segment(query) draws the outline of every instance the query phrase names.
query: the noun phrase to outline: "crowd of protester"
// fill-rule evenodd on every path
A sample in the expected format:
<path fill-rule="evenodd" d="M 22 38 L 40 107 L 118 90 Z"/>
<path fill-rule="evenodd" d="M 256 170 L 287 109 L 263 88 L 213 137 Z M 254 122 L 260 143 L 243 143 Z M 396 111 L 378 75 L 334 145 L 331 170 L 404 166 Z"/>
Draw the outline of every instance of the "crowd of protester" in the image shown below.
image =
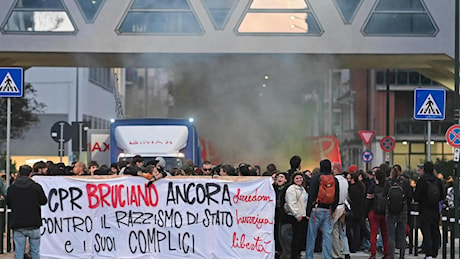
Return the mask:
<path fill-rule="evenodd" d="M 420 226 L 424 238 L 420 253 L 425 253 L 427 258 L 436 258 L 440 244 L 439 219 L 442 202 L 451 190 L 452 178 L 444 182 L 441 174 L 437 174 L 431 161 L 419 166 L 417 180 L 404 173 L 399 165 L 390 166 L 384 163 L 367 171 L 354 165 L 349 166 L 346 171 L 342 170 L 342 165 L 337 162 L 332 163 L 326 159 L 321 161 L 316 169 L 301 171 L 301 158 L 297 154 L 291 157 L 289 170 L 279 171 L 274 163 L 269 163 L 263 173 L 260 166 L 241 163 L 236 166 L 229 164 L 212 165 L 209 160 L 197 166 L 190 160 L 186 160 L 183 166 L 166 168 L 166 163 L 162 156 L 145 162 L 143 156 L 136 155 L 129 161 L 122 161 L 108 165 L 100 165 L 95 161 L 90 161 L 87 165 L 83 162 L 75 162 L 67 166 L 61 163 L 39 161 L 32 166 L 32 175 L 129 175 L 146 177 L 150 182 L 169 176 L 271 176 L 276 196 L 275 223 L 274 227 L 276 258 L 299 258 L 304 250 L 306 258 L 313 258 L 313 252 L 322 252 L 322 258 L 352 258 L 353 254 L 359 251 L 367 251 L 371 259 L 381 254 L 382 258 L 404 258 L 407 245 L 407 237 L 409 230 L 408 216 L 409 206 L 414 200 L 420 203 Z M 333 179 L 332 183 L 333 189 L 328 190 L 332 195 L 329 202 L 323 199 L 327 190 L 324 185 L 327 179 Z M 399 192 L 401 205 L 395 205 L 389 198 Z M 435 198 L 436 205 L 428 203 L 430 196 Z M 439 197 L 429 195 L 438 192 Z M 10 183 L 16 178 L 13 174 Z"/>
<path fill-rule="evenodd" d="M 400 165 L 396 164 L 391 167 L 386 163 L 367 171 L 352 165 L 343 172 L 341 163 L 325 160 L 321 161 L 319 167 L 309 171 L 300 172 L 300 158 L 295 156 L 291 158 L 291 169 L 286 172 L 275 172 L 273 184 L 278 198 L 275 214 L 275 232 L 277 258 L 299 258 L 301 250 L 305 250 L 307 259 L 313 258 L 313 252 L 322 252 L 322 258 L 353 258 L 353 254 L 359 251 L 367 252 L 370 259 L 375 259 L 379 253 L 382 258 L 404 258 L 410 229 L 408 220 L 410 203 L 419 202 L 419 221 L 423 239 L 419 253 L 425 253 L 425 258 L 436 258 L 441 244 L 440 239 L 439 222 L 443 202 L 451 200 L 446 195 L 446 191 L 452 191 L 452 177 L 444 183 L 442 174 L 437 173 L 430 161 L 418 166 L 418 173 L 414 176 L 403 173 Z M 332 174 L 335 178 L 335 199 L 331 204 L 324 204 L 317 200 L 322 191 L 318 187 L 318 183 L 322 176 Z M 303 175 L 303 185 L 307 198 L 298 191 L 293 196 L 290 191 L 294 186 L 297 191 L 299 185 L 298 175 Z M 297 205 L 298 210 L 292 210 L 292 205 Z M 289 174 L 294 168 L 296 169 L 293 174 Z M 305 200 L 309 201 L 304 208 Z"/>

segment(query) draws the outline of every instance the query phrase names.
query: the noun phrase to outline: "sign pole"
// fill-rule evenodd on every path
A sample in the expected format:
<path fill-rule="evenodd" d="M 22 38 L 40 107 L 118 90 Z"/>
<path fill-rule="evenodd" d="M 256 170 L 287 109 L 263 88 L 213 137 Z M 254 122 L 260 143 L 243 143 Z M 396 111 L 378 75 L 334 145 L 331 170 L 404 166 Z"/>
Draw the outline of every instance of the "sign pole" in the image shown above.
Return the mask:
<path fill-rule="evenodd" d="M 7 187 L 9 186 L 10 178 L 10 143 L 11 123 L 11 98 L 8 97 L 7 100 L 7 119 L 6 138 L 6 175 Z"/>
<path fill-rule="evenodd" d="M 63 153 L 64 147 L 63 148 L 64 144 L 64 124 L 62 123 L 60 123 L 60 134 L 59 143 L 59 147 L 58 151 L 59 149 L 60 162 L 62 162 Z"/>
<path fill-rule="evenodd" d="M 7 99 L 7 119 L 6 140 L 6 187 L 9 187 L 11 173 L 10 172 L 10 147 L 11 119 L 11 99 L 9 96 Z M 9 227 L 9 216 L 8 211 L 6 206 L 5 208 L 6 212 L 5 213 L 5 227 Z"/>
<path fill-rule="evenodd" d="M 459 84 L 460 78 L 459 79 L 460 61 L 460 38 L 459 31 L 460 23 L 459 19 L 460 17 L 459 13 L 460 5 L 459 0 L 455 0 L 455 20 L 454 25 L 455 23 L 454 42 L 455 40 L 454 46 L 455 50 L 454 51 L 455 60 L 454 71 L 454 87 L 455 91 L 454 96 L 454 105 L 456 109 L 460 108 Z M 454 235 L 456 236 L 458 231 L 458 227 L 459 215 L 460 217 L 458 206 L 459 208 L 459 183 L 458 166 L 458 162 L 455 162 L 454 171 L 454 208 L 455 216 Z M 450 245 L 453 247 L 456 245 Z M 460 118 L 459 121 L 460 124 Z"/>
<path fill-rule="evenodd" d="M 10 149 L 11 129 L 11 97 L 23 97 L 24 92 L 23 83 L 23 69 L 11 67 L 12 68 L 0 68 L 0 97 L 7 97 L 7 115 L 6 138 L 6 163 L 5 167 L 6 173 L 6 186 L 8 187 L 10 182 L 11 174 L 11 167 L 10 163 L 11 159 Z M 9 224 L 8 221 L 8 214 L 7 207 L 5 207 L 5 224 L 7 228 Z"/>
<path fill-rule="evenodd" d="M 427 145 L 427 159 L 425 160 L 430 161 L 431 161 L 431 122 L 429 119 L 427 122 L 427 140 L 428 138 Z"/>
<path fill-rule="evenodd" d="M 81 161 L 82 147 L 82 138 L 83 124 L 81 121 L 78 126 L 79 126 L 79 150 L 78 148 L 79 152 L 79 157 L 78 155 L 79 161 Z"/>

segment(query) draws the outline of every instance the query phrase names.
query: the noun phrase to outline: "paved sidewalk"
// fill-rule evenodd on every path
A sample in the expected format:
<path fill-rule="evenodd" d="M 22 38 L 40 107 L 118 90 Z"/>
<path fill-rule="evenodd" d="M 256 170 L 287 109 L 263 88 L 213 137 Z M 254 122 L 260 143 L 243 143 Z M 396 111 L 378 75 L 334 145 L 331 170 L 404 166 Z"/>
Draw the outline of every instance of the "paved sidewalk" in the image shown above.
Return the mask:
<path fill-rule="evenodd" d="M 359 251 L 358 252 L 351 254 L 351 258 L 354 259 L 368 259 L 369 257 L 369 252 Z M 425 254 L 419 254 L 415 257 L 414 254 L 409 254 L 409 249 L 406 249 L 405 259 L 423 259 L 425 256 Z M 8 252 L 7 253 L 5 248 L 4 250 L 4 254 L 0 254 L 0 259 L 13 259 L 14 257 L 14 251 Z M 460 257 L 458 250 L 459 252 L 459 239 L 456 239 L 456 250 L 455 255 L 454 259 L 459 259 Z M 448 243 L 447 248 L 447 254 L 446 258 L 451 260 L 450 253 L 450 246 Z M 314 256 L 315 259 L 321 259 L 322 257 L 321 253 L 315 253 Z M 441 248 L 438 252 L 438 259 L 442 259 L 442 250 Z M 379 259 L 383 257 L 383 254 L 378 253 L 376 258 Z M 399 250 L 397 250 L 397 255 L 396 253 L 395 258 L 399 258 Z M 304 250 L 301 255 L 301 258 L 303 258 L 305 254 Z M 6 242 L 5 244 L 4 243 L 6 249 Z M 421 244 L 421 239 L 419 241 Z"/>

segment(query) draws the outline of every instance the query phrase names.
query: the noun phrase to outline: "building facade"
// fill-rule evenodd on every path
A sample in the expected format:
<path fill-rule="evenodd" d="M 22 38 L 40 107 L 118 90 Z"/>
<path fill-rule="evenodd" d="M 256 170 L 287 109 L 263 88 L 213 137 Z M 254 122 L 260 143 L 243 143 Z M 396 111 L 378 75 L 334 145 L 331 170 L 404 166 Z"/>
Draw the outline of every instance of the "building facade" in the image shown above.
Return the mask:
<path fill-rule="evenodd" d="M 428 159 L 428 149 L 431 161 L 448 161 L 453 159 L 453 148 L 446 141 L 445 134 L 448 128 L 455 123 L 454 102 L 454 92 L 437 83 L 417 72 L 412 70 L 342 70 L 334 72 L 334 124 L 333 131 L 340 139 L 343 165 L 358 164 L 365 168 L 366 164 L 363 160 L 362 153 L 366 150 L 370 150 L 373 154 L 373 160 L 366 166 L 373 167 L 387 161 L 391 164 L 400 164 L 402 168 L 415 170 L 417 166 Z M 428 145 L 428 121 L 414 119 L 414 92 L 415 88 L 446 89 L 445 120 L 437 121 L 431 121 L 431 141 Z M 394 150 L 388 153 L 384 152 L 380 146 L 380 141 L 386 136 L 391 136 L 395 141 Z M 359 135 L 359 131 L 375 131 L 375 136 L 369 145 L 366 145 Z M 388 82 L 388 109 L 387 106 L 387 78 Z"/>
<path fill-rule="evenodd" d="M 51 137 L 51 128 L 57 121 L 63 121 L 68 123 L 86 121 L 91 129 L 109 129 L 110 120 L 116 118 L 115 86 L 120 94 L 119 98 L 124 101 L 124 69 L 94 68 L 33 67 L 24 71 L 24 82 L 31 84 L 36 91 L 36 100 L 46 105 L 43 114 L 39 115 L 40 122 L 32 127 L 21 140 L 11 140 L 11 159 L 19 165 L 23 163 L 44 159 L 58 162 L 60 158 L 58 151 L 58 144 Z M 72 151 L 71 140 L 65 144 L 63 160 L 66 164 L 74 160 L 78 160 L 79 155 Z"/>

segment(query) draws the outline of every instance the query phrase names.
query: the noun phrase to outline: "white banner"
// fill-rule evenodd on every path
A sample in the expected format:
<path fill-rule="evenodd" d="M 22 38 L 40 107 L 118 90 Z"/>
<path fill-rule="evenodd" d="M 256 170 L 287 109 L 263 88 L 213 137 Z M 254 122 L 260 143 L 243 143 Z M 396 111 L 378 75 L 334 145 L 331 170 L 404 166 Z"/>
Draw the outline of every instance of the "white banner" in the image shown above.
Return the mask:
<path fill-rule="evenodd" d="M 269 177 L 243 178 L 239 181 L 205 178 L 179 178 L 169 177 L 158 181 L 147 187 L 147 180 L 141 177 L 127 176 L 113 178 L 48 176 L 33 176 L 34 180 L 41 184 L 48 199 L 48 204 L 42 207 L 42 218 L 40 254 L 42 258 L 274 258 L 274 224 L 275 194 Z"/>

